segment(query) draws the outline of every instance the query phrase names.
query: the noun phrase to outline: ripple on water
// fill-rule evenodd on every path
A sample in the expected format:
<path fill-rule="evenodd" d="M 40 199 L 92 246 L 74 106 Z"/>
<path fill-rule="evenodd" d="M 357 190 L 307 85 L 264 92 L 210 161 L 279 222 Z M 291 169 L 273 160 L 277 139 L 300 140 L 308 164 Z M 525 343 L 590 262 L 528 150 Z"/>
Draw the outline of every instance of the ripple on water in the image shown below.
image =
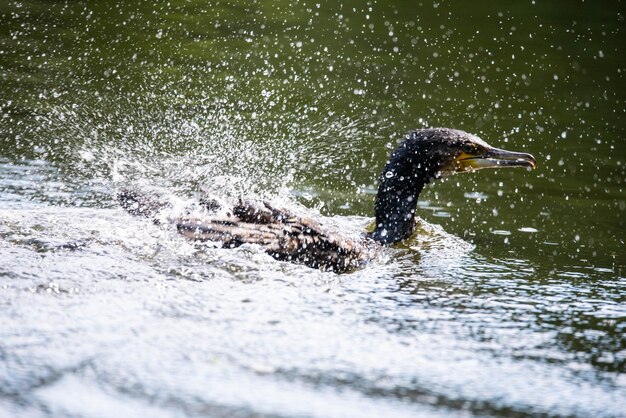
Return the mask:
<path fill-rule="evenodd" d="M 618 348 L 623 329 L 623 280 L 603 271 L 592 272 L 574 267 L 548 273 L 522 259 L 490 259 L 476 253 L 472 244 L 445 232 L 442 228 L 420 220 L 418 235 L 403 246 L 386 250 L 381 258 L 360 271 L 340 276 L 274 260 L 254 245 L 228 250 L 187 242 L 171 228 L 128 216 L 120 209 L 53 207 L 35 200 L 10 204 L 0 211 L 0 317 L 1 394 L 18 402 L 2 408 L 36 417 L 41 409 L 59 415 L 123 414 L 184 415 L 242 416 L 269 415 L 345 416 L 358 409 L 365 416 L 447 416 L 533 414 L 616 416 L 624 410 L 625 383 L 618 373 L 626 358 Z M 371 220 L 360 217 L 336 217 L 328 220 L 336 227 L 356 234 Z M 88 404 L 60 395 L 72 391 L 94 400 Z M 600 281 L 576 283 L 595 273 Z"/>

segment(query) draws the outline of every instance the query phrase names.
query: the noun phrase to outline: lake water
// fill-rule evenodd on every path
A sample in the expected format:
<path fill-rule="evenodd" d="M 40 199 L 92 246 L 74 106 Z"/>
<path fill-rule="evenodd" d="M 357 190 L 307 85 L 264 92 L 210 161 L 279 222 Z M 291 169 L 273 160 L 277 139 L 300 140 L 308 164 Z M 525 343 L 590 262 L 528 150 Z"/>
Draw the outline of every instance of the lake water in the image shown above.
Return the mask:
<path fill-rule="evenodd" d="M 626 79 L 624 8 L 617 2 L 403 2 L 173 1 L 167 2 L 0 1 L 0 417 L 45 417 L 353 417 L 548 416 L 617 417 L 626 415 L 626 191 Z M 419 198 L 419 234 L 355 273 L 340 275 L 274 260 L 253 246 L 227 250 L 187 242 L 170 227 L 131 217 L 116 204 L 115 191 L 128 186 L 153 189 L 182 200 L 210 194 L 227 200 L 241 195 L 269 199 L 299 210 L 305 208 L 354 234 L 371 222 L 378 175 L 390 151 L 409 129 L 443 125 L 472 132 L 496 147 L 533 153 L 540 167 L 535 171 L 505 170 L 455 176 L 429 185 Z"/>

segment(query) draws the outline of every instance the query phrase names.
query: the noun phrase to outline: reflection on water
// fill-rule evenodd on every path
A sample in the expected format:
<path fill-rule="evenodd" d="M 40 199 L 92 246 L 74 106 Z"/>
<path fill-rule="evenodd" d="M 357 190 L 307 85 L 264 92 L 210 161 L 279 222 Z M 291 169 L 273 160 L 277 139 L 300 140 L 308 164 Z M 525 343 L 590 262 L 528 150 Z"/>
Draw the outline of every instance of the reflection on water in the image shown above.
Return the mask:
<path fill-rule="evenodd" d="M 623 12 L 613 3 L 532 2 L 506 5 L 484 1 L 466 3 L 340 2 L 183 2 L 85 3 L 0 0 L 0 363 L 0 416 L 52 417 L 189 416 L 243 417 L 276 416 L 344 417 L 349 416 L 539 416 L 618 417 L 626 411 L 626 290 L 624 239 L 624 123 Z M 186 241 L 171 228 L 128 216 L 113 199 L 118 186 L 150 187 L 180 198 L 258 196 L 319 212 L 339 228 L 355 233 L 369 225 L 378 172 L 398 139 L 410 128 L 445 125 L 476 133 L 495 146 L 532 152 L 540 163 L 536 172 L 489 172 L 434 182 L 420 197 L 418 234 L 356 273 L 337 275 L 274 260 L 253 245 L 230 250 Z"/>

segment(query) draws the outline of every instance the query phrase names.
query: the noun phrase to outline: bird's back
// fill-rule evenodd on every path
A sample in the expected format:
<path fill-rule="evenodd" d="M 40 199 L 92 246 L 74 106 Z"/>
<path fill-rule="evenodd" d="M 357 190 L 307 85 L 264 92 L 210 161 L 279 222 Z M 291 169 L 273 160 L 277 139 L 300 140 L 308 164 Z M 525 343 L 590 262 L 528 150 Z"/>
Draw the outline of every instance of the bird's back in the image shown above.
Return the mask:
<path fill-rule="evenodd" d="M 167 217 L 168 221 L 174 224 L 179 232 L 188 238 L 194 240 L 220 242 L 224 248 L 232 248 L 245 244 L 258 244 L 275 259 L 300 263 L 313 268 L 338 272 L 346 272 L 359 268 L 373 257 L 377 250 L 377 245 L 369 240 L 347 237 L 338 232 L 324 227 L 310 217 L 301 216 L 285 209 L 276 207 L 265 201 L 241 200 L 227 208 L 222 207 L 216 200 L 198 202 L 204 209 L 201 216 L 191 212 Z M 154 195 L 143 194 L 133 190 L 125 190 L 118 193 L 118 198 L 122 206 L 132 214 L 148 217 L 157 221 L 162 210 L 170 206 L 166 200 Z"/>

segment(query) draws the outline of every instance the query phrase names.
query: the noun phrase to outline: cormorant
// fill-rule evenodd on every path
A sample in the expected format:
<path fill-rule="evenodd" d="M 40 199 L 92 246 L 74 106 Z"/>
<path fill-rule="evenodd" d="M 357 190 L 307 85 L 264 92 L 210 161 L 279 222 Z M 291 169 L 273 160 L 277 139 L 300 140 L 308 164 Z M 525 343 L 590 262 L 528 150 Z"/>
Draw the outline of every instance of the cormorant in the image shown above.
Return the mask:
<path fill-rule="evenodd" d="M 397 243 L 409 237 L 414 232 L 416 204 L 420 193 L 426 184 L 435 179 L 456 173 L 473 171 L 485 168 L 516 167 L 536 168 L 536 161 L 532 155 L 493 148 L 477 136 L 458 130 L 443 128 L 434 128 L 411 131 L 391 155 L 382 172 L 375 204 L 375 229 L 371 232 L 365 233 L 358 239 L 345 237 L 336 231 L 332 231 L 311 218 L 302 216 L 264 201 L 240 200 L 230 208 L 223 208 L 215 201 L 202 201 L 201 205 L 210 214 L 203 218 L 185 216 L 169 217 L 168 221 L 176 225 L 178 231 L 188 238 L 195 240 L 221 242 L 224 247 L 232 248 L 245 243 L 257 244 L 276 259 L 301 263 L 310 267 L 339 272 L 346 272 L 359 268 L 377 255 L 382 246 Z M 123 190 L 117 194 L 121 204 L 129 213 L 150 217 L 156 220 L 158 213 L 168 205 L 156 197 L 129 190 Z"/>

